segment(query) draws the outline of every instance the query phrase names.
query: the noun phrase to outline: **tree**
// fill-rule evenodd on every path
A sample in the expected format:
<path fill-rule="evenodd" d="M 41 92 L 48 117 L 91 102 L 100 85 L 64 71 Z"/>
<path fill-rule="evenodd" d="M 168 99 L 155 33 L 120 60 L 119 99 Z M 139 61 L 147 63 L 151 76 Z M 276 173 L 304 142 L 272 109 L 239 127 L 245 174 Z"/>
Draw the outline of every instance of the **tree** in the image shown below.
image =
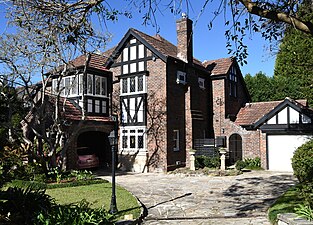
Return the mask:
<path fill-rule="evenodd" d="M 244 79 L 248 89 L 251 96 L 252 102 L 257 102 L 268 101 L 273 100 L 273 98 L 275 90 L 273 87 L 273 82 L 271 77 L 267 77 L 265 73 L 260 72 L 255 75 L 256 76 L 252 76 L 249 74 L 245 75 Z"/>
<path fill-rule="evenodd" d="M 252 32 L 260 32 L 264 38 L 274 42 L 281 37 L 287 25 L 300 31 L 305 34 L 313 35 L 313 22 L 298 14 L 299 6 L 306 2 L 312 9 L 313 5 L 312 0 L 285 0 L 281 1 L 263 0 L 258 1 L 246 0 L 223 0 L 218 2 L 211 0 L 203 0 L 203 6 L 199 14 L 200 15 L 206 10 L 214 11 L 213 17 L 208 19 L 208 26 L 211 27 L 216 17 L 223 14 L 225 21 L 225 35 L 227 39 L 226 45 L 230 53 L 237 57 L 237 60 L 242 63 L 246 63 L 247 51 L 247 47 L 244 43 L 244 39 L 246 35 Z M 9 17 L 17 26 L 33 30 L 43 36 L 41 33 L 47 29 L 54 28 L 56 34 L 68 43 L 78 46 L 86 41 L 86 37 L 94 39 L 93 46 L 97 46 L 99 39 L 102 35 L 97 35 L 96 31 L 91 22 L 93 16 L 95 15 L 99 18 L 100 26 L 104 28 L 106 20 L 116 20 L 120 15 L 132 17 L 132 12 L 125 10 L 112 8 L 108 0 L 103 0 L 68 1 L 70 0 L 47 1 L 39 0 L 35 2 L 23 0 L 16 1 L 6 0 L 9 10 Z M 128 8 L 138 11 L 143 15 L 143 24 L 151 24 L 157 27 L 157 20 L 158 12 L 163 13 L 170 12 L 176 14 L 181 13 L 183 9 L 189 11 L 192 7 L 193 3 L 188 0 L 151 1 L 145 0 L 132 0 L 127 2 Z M 27 15 L 23 14 L 27 11 Z"/>
<path fill-rule="evenodd" d="M 278 89 L 281 89 L 281 94 L 297 99 L 305 98 L 309 100 L 309 104 L 313 105 L 313 38 L 309 35 L 304 35 L 299 31 L 292 29 L 288 28 L 286 31 L 281 43 L 279 47 L 279 51 L 277 55 L 275 66 L 274 78 L 276 81 Z M 300 13 L 308 20 L 313 21 L 313 9 L 304 4 L 301 8 Z"/>

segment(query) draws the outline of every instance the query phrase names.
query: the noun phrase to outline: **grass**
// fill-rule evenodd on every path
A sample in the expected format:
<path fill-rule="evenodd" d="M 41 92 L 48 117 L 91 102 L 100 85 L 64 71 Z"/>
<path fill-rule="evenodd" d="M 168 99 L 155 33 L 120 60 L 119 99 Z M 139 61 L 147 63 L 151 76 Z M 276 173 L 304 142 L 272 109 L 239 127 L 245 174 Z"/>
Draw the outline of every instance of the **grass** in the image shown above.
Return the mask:
<path fill-rule="evenodd" d="M 67 204 L 76 203 L 84 199 L 90 203 L 92 208 L 98 208 L 104 206 L 107 211 L 110 207 L 111 197 L 111 183 L 102 183 L 100 184 L 95 184 L 84 186 L 70 187 L 50 189 L 46 189 L 46 193 L 55 198 L 58 204 Z M 140 216 L 141 209 L 138 203 L 136 198 L 130 193 L 122 187 L 116 186 L 116 198 L 118 211 L 117 217 L 123 220 L 123 216 L 126 215 L 132 214 L 134 219 Z"/>
<path fill-rule="evenodd" d="M 268 216 L 271 223 L 273 224 L 277 222 L 277 214 L 286 213 L 294 213 L 295 211 L 295 207 L 299 204 L 303 203 L 303 199 L 299 196 L 299 192 L 297 188 L 297 186 L 295 186 L 290 188 L 282 195 L 281 195 L 269 209 L 268 212 Z"/>

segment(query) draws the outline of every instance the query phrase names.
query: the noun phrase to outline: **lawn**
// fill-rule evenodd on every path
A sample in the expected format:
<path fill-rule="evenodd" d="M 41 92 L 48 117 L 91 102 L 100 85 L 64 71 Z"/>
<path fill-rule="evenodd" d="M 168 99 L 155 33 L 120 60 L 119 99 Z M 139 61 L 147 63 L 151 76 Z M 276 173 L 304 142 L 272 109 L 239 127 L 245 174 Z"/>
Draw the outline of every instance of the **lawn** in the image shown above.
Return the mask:
<path fill-rule="evenodd" d="M 272 223 L 276 222 L 277 216 L 277 214 L 286 213 L 294 213 L 295 211 L 294 209 L 298 204 L 303 203 L 303 199 L 299 196 L 299 192 L 296 186 L 290 188 L 288 188 L 290 189 L 286 192 L 276 200 L 274 204 L 269 208 L 268 213 L 269 219 L 271 222 Z"/>
<path fill-rule="evenodd" d="M 110 207 L 111 197 L 111 183 L 107 183 L 95 184 L 83 186 L 48 189 L 47 188 L 46 193 L 55 198 L 57 203 L 62 204 L 67 204 L 79 202 L 83 199 L 87 200 L 90 203 L 92 203 L 91 208 L 97 208 L 103 205 L 108 211 Z M 132 214 L 134 218 L 139 218 L 141 210 L 136 198 L 130 193 L 122 187 L 116 186 L 116 197 L 118 212 L 117 216 L 122 219 L 126 215 Z"/>

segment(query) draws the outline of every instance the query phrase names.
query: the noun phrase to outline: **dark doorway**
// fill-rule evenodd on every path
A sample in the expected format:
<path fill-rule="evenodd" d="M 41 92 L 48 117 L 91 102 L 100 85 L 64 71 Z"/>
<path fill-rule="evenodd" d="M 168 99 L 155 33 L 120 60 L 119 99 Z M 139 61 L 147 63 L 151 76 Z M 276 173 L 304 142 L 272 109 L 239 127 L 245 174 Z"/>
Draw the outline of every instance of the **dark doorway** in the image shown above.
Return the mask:
<path fill-rule="evenodd" d="M 236 161 L 241 160 L 242 160 L 242 139 L 240 135 L 238 134 L 232 134 L 229 138 L 229 164 L 231 165 L 235 164 Z"/>
<path fill-rule="evenodd" d="M 91 131 L 80 134 L 77 141 L 77 154 L 79 155 L 83 155 L 96 154 L 97 157 L 99 157 L 99 161 L 100 167 L 107 167 L 111 165 L 111 159 L 112 157 L 109 143 L 108 138 L 108 134 L 101 132 L 94 131 Z"/>

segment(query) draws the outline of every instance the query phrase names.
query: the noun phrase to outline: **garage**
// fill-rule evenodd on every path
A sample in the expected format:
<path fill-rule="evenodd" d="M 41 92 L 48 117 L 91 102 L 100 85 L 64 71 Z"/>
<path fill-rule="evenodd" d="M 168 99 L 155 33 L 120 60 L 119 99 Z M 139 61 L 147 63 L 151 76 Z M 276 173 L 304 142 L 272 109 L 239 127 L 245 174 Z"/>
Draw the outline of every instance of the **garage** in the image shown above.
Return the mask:
<path fill-rule="evenodd" d="M 269 170 L 274 171 L 287 171 L 291 172 L 293 171 L 291 163 L 291 159 L 295 150 L 300 146 L 306 142 L 312 136 L 306 135 L 267 135 L 268 164 Z"/>

